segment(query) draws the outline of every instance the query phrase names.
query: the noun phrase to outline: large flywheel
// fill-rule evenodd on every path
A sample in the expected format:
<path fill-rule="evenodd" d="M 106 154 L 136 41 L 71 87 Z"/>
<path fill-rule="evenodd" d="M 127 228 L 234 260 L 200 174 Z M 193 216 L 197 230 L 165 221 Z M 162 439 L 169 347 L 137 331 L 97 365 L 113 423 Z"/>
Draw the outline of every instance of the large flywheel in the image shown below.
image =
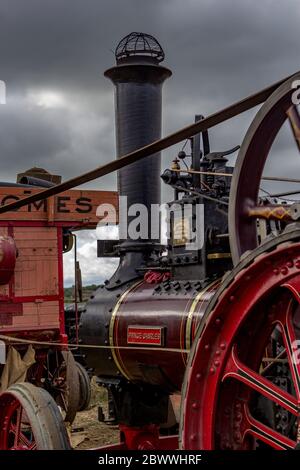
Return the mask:
<path fill-rule="evenodd" d="M 229 212 L 229 227 L 231 252 L 234 264 L 238 263 L 242 254 L 249 250 L 253 250 L 258 245 L 259 239 L 257 231 L 257 219 L 261 218 L 270 220 L 274 219 L 283 221 L 292 219 L 298 220 L 298 207 L 284 208 L 279 205 L 259 206 L 258 201 L 262 175 L 264 167 L 275 140 L 280 130 L 286 121 L 290 121 L 295 141 L 295 150 L 299 151 L 300 145 L 300 118 L 298 110 L 292 99 L 295 92 L 294 83 L 300 80 L 300 72 L 286 81 L 272 94 L 258 112 L 248 130 L 241 146 L 235 167 L 230 191 Z"/>
<path fill-rule="evenodd" d="M 231 250 L 235 267 L 222 281 L 220 287 L 210 302 L 193 344 L 185 377 L 183 392 L 180 441 L 183 449 L 229 449 L 236 450 L 261 448 L 294 449 L 299 442 L 300 430 L 300 354 L 300 224 L 290 222 L 298 219 L 297 206 L 260 206 L 258 200 L 263 169 L 274 140 L 285 121 L 290 118 L 297 142 L 300 119 L 297 109 L 292 103 L 293 81 L 300 76 L 296 75 L 278 88 L 264 104 L 255 118 L 246 135 L 239 154 L 232 182 L 229 210 L 229 226 Z M 289 223 L 279 235 L 260 240 L 257 232 L 258 218 L 281 220 Z"/>

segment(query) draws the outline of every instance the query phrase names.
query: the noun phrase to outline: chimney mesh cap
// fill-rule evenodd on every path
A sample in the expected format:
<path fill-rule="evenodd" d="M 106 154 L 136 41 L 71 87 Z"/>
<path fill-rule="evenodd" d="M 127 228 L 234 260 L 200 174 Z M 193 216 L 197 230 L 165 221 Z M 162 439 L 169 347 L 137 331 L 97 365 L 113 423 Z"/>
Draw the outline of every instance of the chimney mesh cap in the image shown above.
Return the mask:
<path fill-rule="evenodd" d="M 118 44 L 115 51 L 115 55 L 117 62 L 128 57 L 135 56 L 139 56 L 150 57 L 157 60 L 158 63 L 164 60 L 165 55 L 163 50 L 161 46 L 157 40 L 152 36 L 148 34 L 137 32 L 132 32 L 123 38 Z"/>

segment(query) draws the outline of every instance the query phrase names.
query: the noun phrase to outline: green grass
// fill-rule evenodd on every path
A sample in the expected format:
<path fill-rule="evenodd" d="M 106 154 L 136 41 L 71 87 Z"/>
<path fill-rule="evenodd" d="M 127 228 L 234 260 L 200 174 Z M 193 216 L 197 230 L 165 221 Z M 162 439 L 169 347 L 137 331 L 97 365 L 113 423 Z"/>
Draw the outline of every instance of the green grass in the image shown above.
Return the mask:
<path fill-rule="evenodd" d="M 98 286 L 95 284 L 91 284 L 93 285 L 88 285 L 83 287 L 83 302 L 87 301 L 92 293 L 92 292 L 96 290 Z M 64 292 L 65 300 L 66 303 L 72 303 L 74 300 L 74 286 L 70 287 L 68 287 L 64 288 Z"/>

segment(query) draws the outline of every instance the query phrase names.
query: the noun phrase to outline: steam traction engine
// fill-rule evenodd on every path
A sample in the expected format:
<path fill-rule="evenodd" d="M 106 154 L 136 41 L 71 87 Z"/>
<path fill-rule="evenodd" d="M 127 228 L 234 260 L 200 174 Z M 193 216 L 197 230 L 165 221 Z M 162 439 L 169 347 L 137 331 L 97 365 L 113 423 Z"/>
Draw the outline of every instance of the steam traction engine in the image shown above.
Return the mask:
<path fill-rule="evenodd" d="M 122 239 L 109 248 L 107 255 L 120 255 L 120 264 L 114 276 L 97 290 L 89 302 L 81 318 L 80 336 L 84 344 L 109 345 L 112 349 L 89 349 L 85 351 L 87 363 L 92 368 L 100 383 L 108 388 L 111 406 L 109 420 L 119 423 L 127 447 L 149 446 L 155 448 L 158 444 L 159 428 L 163 425 L 175 432 L 178 413 L 178 397 L 187 363 L 189 350 L 199 323 L 209 300 L 219 284 L 219 277 L 232 267 L 228 239 L 220 236 L 228 231 L 226 214 L 222 211 L 215 211 L 215 199 L 204 204 L 201 196 L 199 176 L 184 175 L 167 169 L 161 178 L 175 189 L 175 200 L 169 204 L 172 226 L 166 254 L 159 238 Z M 122 40 L 116 51 L 117 65 L 104 73 L 116 86 L 116 114 L 117 154 L 121 156 L 161 138 L 161 89 L 164 81 L 172 72 L 158 64 L 163 58 L 163 51 L 154 39 L 134 36 Z M 159 153 L 118 171 L 118 195 L 127 197 L 127 207 L 147 207 L 148 225 L 151 229 L 151 209 L 160 203 L 160 183 L 161 161 Z M 205 166 L 206 170 L 231 172 L 224 155 L 209 153 L 208 135 L 204 132 L 205 154 L 201 160 L 200 134 L 192 139 L 192 167 L 200 169 Z M 208 195 L 218 194 L 220 207 L 222 198 L 227 203 L 229 192 L 229 179 L 222 177 L 215 180 L 215 190 L 209 190 Z M 198 226 L 200 219 L 198 248 L 188 250 L 183 239 Z M 192 212 L 189 218 L 183 219 L 184 208 L 189 205 Z M 99 241 L 98 254 L 103 255 L 103 243 Z M 129 215 L 127 221 L 129 229 L 135 218 Z M 179 164 L 177 160 L 172 165 L 178 169 Z M 180 153 L 181 160 L 189 158 Z M 164 442 L 170 444 L 169 438 L 165 437 Z"/>
<path fill-rule="evenodd" d="M 177 395 L 182 387 L 180 437 L 182 447 L 188 449 L 240 449 L 270 446 L 276 448 L 295 448 L 297 440 L 300 382 L 299 367 L 293 358 L 293 347 L 299 331 L 299 227 L 290 223 L 297 220 L 298 204 L 286 206 L 277 199 L 264 200 L 259 193 L 262 171 L 273 140 L 285 120 L 289 117 L 297 142 L 300 120 L 291 100 L 292 78 L 274 90 L 254 120 L 243 142 L 232 179 L 232 168 L 227 165 L 226 155 L 238 149 L 225 152 L 210 152 L 207 128 L 201 133 L 190 133 L 191 160 L 187 171 L 184 164 L 189 158 L 181 151 L 170 169 L 161 174 L 163 181 L 173 187 L 177 210 L 172 211 L 170 236 L 166 252 L 158 239 L 121 239 L 113 251 L 120 256 L 120 265 L 113 277 L 95 292 L 82 317 L 80 332 L 83 343 L 109 345 L 108 349 L 86 351 L 88 363 L 103 385 L 108 388 L 111 399 L 111 418 L 120 424 L 124 448 L 156 448 L 174 445 L 173 437 L 158 438 L 164 426 L 171 428 L 175 423 Z M 116 87 L 116 115 L 117 153 L 120 157 L 161 138 L 161 89 L 163 81 L 172 74 L 159 64 L 165 55 L 154 38 L 133 33 L 120 42 L 116 50 L 117 65 L 104 73 Z M 147 207 L 150 215 L 152 205 L 160 202 L 160 155 L 157 153 L 119 170 L 119 195 L 128 197 L 128 207 L 139 203 Z M 199 244 L 191 249 L 187 241 L 192 233 L 197 233 Z M 191 216 L 186 221 L 183 209 L 189 204 L 193 207 Z M 195 121 L 201 124 L 201 115 Z"/>
<path fill-rule="evenodd" d="M 121 439 L 114 449 L 171 449 L 180 446 L 185 449 L 254 449 L 259 448 L 292 449 L 298 446 L 299 436 L 300 369 L 297 351 L 300 332 L 300 228 L 298 224 L 300 206 L 277 195 L 262 196 L 260 189 L 262 179 L 300 182 L 294 179 L 263 176 L 264 166 L 274 141 L 286 120 L 290 122 L 292 134 L 299 149 L 300 119 L 293 98 L 294 84 L 300 77 L 298 73 L 208 117 L 196 116 L 196 122 L 161 140 L 161 92 L 163 83 L 172 73 L 160 64 L 164 57 L 163 49 L 152 36 L 133 32 L 121 41 L 116 50 L 117 65 L 104 73 L 116 86 L 116 106 L 117 160 L 26 199 L 0 208 L 0 214 L 49 197 L 118 169 L 118 193 L 127 198 L 128 215 L 120 203 L 120 241 L 98 243 L 98 256 L 120 256 L 119 266 L 113 276 L 92 295 L 81 316 L 79 335 L 88 366 L 108 390 L 110 401 L 109 420 L 120 425 Z M 242 143 L 234 169 L 227 164 L 226 155 L 235 151 L 211 152 L 207 130 L 263 102 Z M 163 172 L 162 180 L 174 189 L 174 200 L 170 204 L 170 231 L 167 244 L 163 246 L 156 229 L 146 236 L 142 223 L 152 228 L 151 208 L 160 203 L 160 151 L 187 139 L 190 143 L 190 155 L 181 150 L 170 168 Z M 146 207 L 149 223 L 137 222 L 136 216 Z M 4 410 L 7 394 L 1 394 L 0 404 Z M 139 226 L 140 236 L 135 238 L 131 229 Z"/>

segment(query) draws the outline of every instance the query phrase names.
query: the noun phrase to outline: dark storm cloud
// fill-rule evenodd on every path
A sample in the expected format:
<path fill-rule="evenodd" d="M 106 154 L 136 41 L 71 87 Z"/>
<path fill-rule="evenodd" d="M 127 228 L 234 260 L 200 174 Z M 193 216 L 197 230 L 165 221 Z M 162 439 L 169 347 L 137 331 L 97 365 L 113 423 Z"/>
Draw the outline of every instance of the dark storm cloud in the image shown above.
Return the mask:
<path fill-rule="evenodd" d="M 175 73 L 165 86 L 164 107 L 164 131 L 169 132 L 190 122 L 196 112 L 207 114 L 297 69 L 299 53 L 298 40 L 299 8 L 295 0 L 283 2 L 264 0 L 259 2 L 231 0 L 156 0 L 151 2 L 135 0 L 2 0 L 0 6 L 0 77 L 7 82 L 8 104 L 1 111 L 0 148 L 3 161 L 8 160 L 12 178 L 16 171 L 37 164 L 62 173 L 67 177 L 106 161 L 114 156 L 113 101 L 112 86 L 103 76 L 103 71 L 114 63 L 113 50 L 119 39 L 132 30 L 140 30 L 154 34 L 162 43 L 166 52 L 166 63 Z M 243 119 L 235 121 L 234 126 L 226 126 L 226 131 L 213 132 L 215 143 L 219 148 L 240 142 L 241 136 L 248 124 Z M 46 106 L 35 106 L 34 96 L 50 90 L 65 96 L 64 106 L 50 109 Z M 27 101 L 31 94 L 31 108 Z"/>
<path fill-rule="evenodd" d="M 7 82 L 7 105 L 0 105 L 0 152 L 2 164 L 1 180 L 14 180 L 17 173 L 34 165 L 43 167 L 66 178 L 79 174 L 114 158 L 115 152 L 113 88 L 110 82 L 103 77 L 103 71 L 114 63 L 113 51 L 118 41 L 131 31 L 144 31 L 157 37 L 166 51 L 166 65 L 172 69 L 173 77 L 166 82 L 164 89 L 164 135 L 192 122 L 196 113 L 209 114 L 299 69 L 299 30 L 300 8 L 298 0 L 272 0 L 150 0 L 0 0 L 0 78 Z M 273 157 L 267 168 L 268 173 L 291 175 L 297 174 L 299 167 L 295 146 L 288 128 L 278 141 Z M 212 130 L 212 150 L 226 149 L 240 143 L 255 113 L 251 111 Z M 92 184 L 93 187 L 112 189 L 115 184 L 115 174 Z M 163 165 L 165 168 L 180 146 L 164 152 Z"/>

